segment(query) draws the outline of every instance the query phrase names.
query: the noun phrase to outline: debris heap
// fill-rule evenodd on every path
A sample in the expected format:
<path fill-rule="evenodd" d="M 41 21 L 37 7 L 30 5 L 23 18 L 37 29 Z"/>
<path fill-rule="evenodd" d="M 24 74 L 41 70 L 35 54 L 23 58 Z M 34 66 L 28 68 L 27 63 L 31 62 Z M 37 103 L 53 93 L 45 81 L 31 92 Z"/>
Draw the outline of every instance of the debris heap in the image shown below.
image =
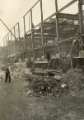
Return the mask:
<path fill-rule="evenodd" d="M 48 76 L 44 77 L 40 76 L 35 78 L 30 81 L 29 82 L 29 83 L 28 87 L 30 91 L 32 91 L 33 94 L 39 96 L 51 95 L 52 96 L 62 96 L 68 94 L 66 95 L 77 96 L 75 95 L 80 94 L 80 91 L 84 89 L 84 71 L 81 69 L 70 69 L 67 73 L 63 74 L 61 74 L 53 76 Z"/>

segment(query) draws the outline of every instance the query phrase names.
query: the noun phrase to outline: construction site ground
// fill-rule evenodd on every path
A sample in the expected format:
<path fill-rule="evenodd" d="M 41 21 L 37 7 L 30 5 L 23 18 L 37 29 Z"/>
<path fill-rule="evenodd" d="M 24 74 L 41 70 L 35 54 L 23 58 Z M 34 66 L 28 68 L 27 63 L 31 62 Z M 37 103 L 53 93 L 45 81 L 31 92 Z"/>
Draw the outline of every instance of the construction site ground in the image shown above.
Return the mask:
<path fill-rule="evenodd" d="M 25 86 L 29 83 L 23 79 L 25 78 L 23 76 L 20 80 L 19 76 L 17 79 L 13 79 L 11 83 L 5 83 L 4 80 L 1 80 L 0 83 L 0 120 L 84 120 L 84 90 L 81 90 L 78 95 L 72 96 L 74 95 L 65 95 L 60 97 L 50 96 L 42 96 L 36 97 L 32 95 L 33 96 L 28 96 L 26 90 Z"/>

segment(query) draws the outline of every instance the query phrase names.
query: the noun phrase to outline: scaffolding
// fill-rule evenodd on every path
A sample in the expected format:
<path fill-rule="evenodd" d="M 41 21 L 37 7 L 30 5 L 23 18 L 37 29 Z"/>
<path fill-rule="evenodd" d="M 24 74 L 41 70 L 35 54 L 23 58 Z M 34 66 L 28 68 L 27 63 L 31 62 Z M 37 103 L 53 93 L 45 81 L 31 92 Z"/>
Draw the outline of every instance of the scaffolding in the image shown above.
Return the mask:
<path fill-rule="evenodd" d="M 25 52 L 30 52 L 31 54 L 34 58 L 40 56 L 46 56 L 46 53 L 51 51 L 51 54 L 54 53 L 62 51 L 65 49 L 69 52 L 71 48 L 71 46 L 70 45 L 75 38 L 76 40 L 80 33 L 83 37 L 84 30 L 83 19 L 83 13 L 82 8 L 84 4 L 83 0 L 73 0 L 69 2 L 60 8 L 59 7 L 58 2 L 59 4 L 59 0 L 54 0 L 54 2 L 53 6 L 55 9 L 54 13 L 50 14 L 51 15 L 44 19 L 43 2 L 43 0 L 39 0 L 24 14 L 23 18 L 24 30 L 24 34 L 23 38 L 21 38 L 20 25 L 19 21 L 12 29 L 14 30 L 14 36 L 16 37 L 16 41 L 20 40 L 19 41 L 19 42 L 23 41 L 23 48 Z M 34 14 L 34 9 L 38 6 L 39 6 L 40 14 L 40 22 L 36 24 L 35 24 L 33 19 L 34 17 L 33 12 Z M 74 4 L 77 3 L 78 10 L 76 14 L 66 13 L 62 12 Z M 9 37 L 6 36 L 7 42 Z M 15 45 L 15 50 L 16 48 L 16 43 Z M 16 26 L 17 28 L 17 32 L 16 31 Z M 82 36 L 81 39 L 83 39 Z M 68 49 L 68 50 L 66 49 L 67 47 Z M 27 28 L 28 25 L 28 30 Z M 26 18 L 27 16 L 27 20 Z M 17 34 L 16 36 L 16 32 Z M 8 33 L 7 35 L 9 35 Z M 12 34 L 11 35 L 12 37 Z M 11 39 L 12 41 L 12 38 Z"/>

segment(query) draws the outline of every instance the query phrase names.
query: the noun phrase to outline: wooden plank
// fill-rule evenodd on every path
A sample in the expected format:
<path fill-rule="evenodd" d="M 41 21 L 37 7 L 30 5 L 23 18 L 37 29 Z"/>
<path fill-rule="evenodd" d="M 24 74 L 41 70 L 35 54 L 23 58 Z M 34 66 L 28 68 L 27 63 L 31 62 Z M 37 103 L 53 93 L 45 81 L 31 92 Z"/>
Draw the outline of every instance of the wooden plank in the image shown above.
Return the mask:
<path fill-rule="evenodd" d="M 65 18 L 74 20 L 78 20 L 79 18 L 78 14 L 73 14 L 75 15 L 71 14 L 58 13 L 58 15 L 57 13 L 58 18 Z"/>

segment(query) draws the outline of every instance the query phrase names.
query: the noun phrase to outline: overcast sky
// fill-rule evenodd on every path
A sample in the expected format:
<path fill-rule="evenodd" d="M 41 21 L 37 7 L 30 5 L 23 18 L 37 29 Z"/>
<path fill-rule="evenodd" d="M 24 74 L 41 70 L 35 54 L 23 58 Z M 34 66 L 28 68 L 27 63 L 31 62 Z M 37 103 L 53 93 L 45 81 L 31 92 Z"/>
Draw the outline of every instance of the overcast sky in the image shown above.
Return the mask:
<path fill-rule="evenodd" d="M 38 0 L 0 0 L 0 18 L 3 19 L 3 20 L 9 27 L 10 28 L 17 22 L 19 21 L 21 23 L 21 27 L 22 25 L 22 17 L 27 10 Z M 43 4 L 44 18 L 45 18 L 55 11 L 54 2 L 56 0 L 43 0 Z M 41 20 L 40 19 L 39 14 L 40 16 L 40 10 L 38 6 L 35 10 L 33 10 L 34 19 L 34 23 L 38 22 L 37 23 Z M 7 29 L 0 23 L 0 41 L 2 41 L 3 36 L 7 33 Z M 69 8 L 64 11 L 64 12 L 73 13 L 73 14 L 77 12 L 77 3 L 76 3 Z M 58 3 L 60 9 L 63 5 L 64 5 L 68 3 L 68 2 L 72 0 L 58 0 L 59 4 Z M 24 28 L 20 28 L 22 29 Z"/>

